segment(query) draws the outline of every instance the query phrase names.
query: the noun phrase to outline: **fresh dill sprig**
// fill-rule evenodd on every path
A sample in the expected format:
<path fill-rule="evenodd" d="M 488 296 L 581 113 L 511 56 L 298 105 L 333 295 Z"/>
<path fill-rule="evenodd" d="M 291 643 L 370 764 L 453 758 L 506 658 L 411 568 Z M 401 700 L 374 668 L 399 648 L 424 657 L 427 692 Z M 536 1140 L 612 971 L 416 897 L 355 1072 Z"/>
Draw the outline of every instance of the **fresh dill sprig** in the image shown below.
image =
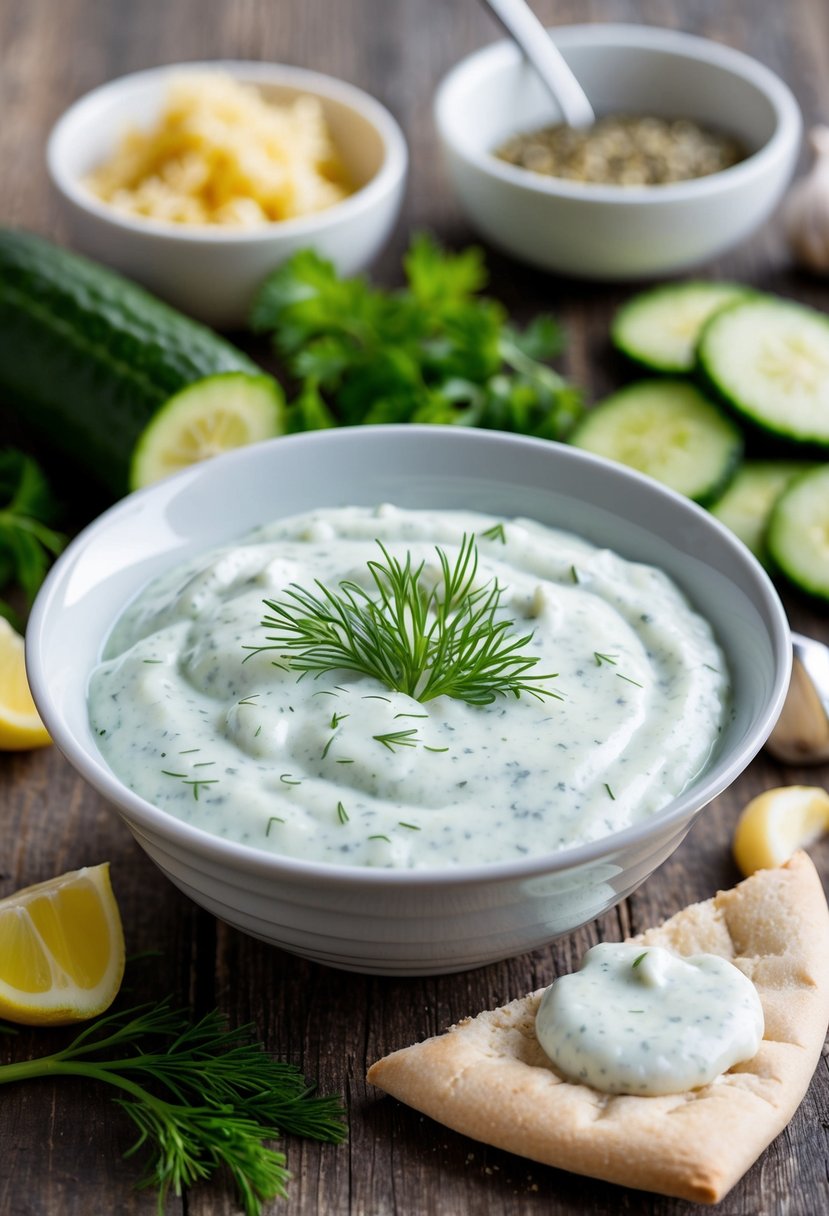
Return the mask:
<path fill-rule="evenodd" d="M 129 1157 L 145 1149 L 151 1153 L 140 1185 L 158 1187 L 160 1212 L 170 1191 L 180 1197 L 184 1188 L 208 1177 L 223 1165 L 233 1177 L 245 1216 L 260 1216 L 264 1201 L 285 1196 L 288 1177 L 284 1154 L 264 1144 L 285 1132 L 335 1143 L 346 1137 L 342 1108 L 337 1098 L 313 1096 L 313 1089 L 293 1065 L 273 1060 L 252 1037 L 249 1025 L 232 1030 L 217 1010 L 193 1023 L 188 1012 L 160 1002 L 101 1017 L 83 1029 L 66 1048 L 51 1055 L 0 1066 L 0 1084 L 24 1081 L 38 1077 L 73 1076 L 107 1084 L 119 1091 L 116 1100 L 138 1129 L 138 1138 L 125 1155 Z"/>
<path fill-rule="evenodd" d="M 425 563 L 414 566 L 409 551 L 402 562 L 377 541 L 383 559 L 366 562 L 374 585 L 370 592 L 351 580 L 341 581 L 335 591 L 316 579 L 316 592 L 293 583 L 279 600 L 264 600 L 268 613 L 260 624 L 270 631 L 267 645 L 247 648 L 252 652 L 277 651 L 292 669 L 302 674 L 346 669 L 373 677 L 388 687 L 424 702 L 444 694 L 477 706 L 491 703 L 498 695 L 560 697 L 542 683 L 557 674 L 531 674 L 539 659 L 521 652 L 533 636 L 512 634 L 514 622 L 500 616 L 502 590 L 496 580 L 476 588 L 478 554 L 474 536 L 464 536 L 453 564 L 442 548 L 436 548 L 442 576 L 429 588 L 423 576 Z"/>

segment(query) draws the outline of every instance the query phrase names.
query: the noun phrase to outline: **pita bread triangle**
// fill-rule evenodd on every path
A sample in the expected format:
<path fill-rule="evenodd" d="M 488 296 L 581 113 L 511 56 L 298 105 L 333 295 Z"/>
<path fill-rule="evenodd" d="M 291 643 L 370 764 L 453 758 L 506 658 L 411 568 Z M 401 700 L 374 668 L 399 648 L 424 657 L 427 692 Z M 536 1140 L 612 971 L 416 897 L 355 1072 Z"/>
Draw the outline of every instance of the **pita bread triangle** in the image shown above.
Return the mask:
<path fill-rule="evenodd" d="M 765 1038 L 757 1054 L 702 1088 L 664 1097 L 612 1096 L 559 1078 L 538 1044 L 533 1028 L 542 990 L 457 1024 L 444 1034 L 397 1051 L 373 1064 L 367 1075 L 370 1083 L 450 1128 L 491 1145 L 552 1166 L 627 1186 L 703 1203 L 718 1203 L 790 1120 L 806 1092 L 821 1052 L 829 1019 L 829 913 L 819 877 L 810 859 L 801 851 L 781 868 L 761 871 L 703 903 L 688 906 L 661 925 L 630 940 L 669 947 L 684 955 L 710 951 L 734 962 L 755 984 L 765 1012 Z"/>

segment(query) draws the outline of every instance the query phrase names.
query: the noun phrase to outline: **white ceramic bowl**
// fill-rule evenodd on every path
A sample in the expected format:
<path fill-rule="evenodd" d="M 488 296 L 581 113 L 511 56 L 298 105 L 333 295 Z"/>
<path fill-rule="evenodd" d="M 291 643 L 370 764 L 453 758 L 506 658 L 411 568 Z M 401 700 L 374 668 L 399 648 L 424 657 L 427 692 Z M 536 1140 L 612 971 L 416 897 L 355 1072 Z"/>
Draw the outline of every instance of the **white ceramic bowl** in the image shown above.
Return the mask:
<path fill-rule="evenodd" d="M 248 447 L 186 471 L 121 501 L 85 530 L 57 561 L 35 603 L 27 635 L 27 663 L 34 698 L 52 736 L 73 766 L 117 809 L 139 843 L 176 885 L 220 919 L 285 949 L 342 968 L 385 974 L 425 974 L 462 970 L 533 949 L 599 915 L 639 885 L 679 844 L 702 807 L 741 772 L 765 740 L 779 712 L 788 685 L 791 645 L 785 614 L 765 573 L 744 547 L 707 513 L 643 476 L 577 449 L 539 440 L 466 429 L 391 426 L 342 429 L 297 435 Z M 123 785 L 102 758 L 90 729 L 85 698 L 87 680 L 116 617 L 148 579 L 195 553 L 226 542 L 266 520 L 327 505 L 370 505 L 386 501 L 406 507 L 472 508 L 506 516 L 522 514 L 573 530 L 632 559 L 659 564 L 679 583 L 712 624 L 730 665 L 734 686 L 733 712 L 711 765 L 684 793 L 649 821 L 588 845 L 510 863 L 400 872 L 320 864 L 274 856 L 208 834 L 155 808 Z"/>
<path fill-rule="evenodd" d="M 365 92 L 340 80 L 304 69 L 269 63 L 224 61 L 167 65 L 125 76 L 92 91 L 73 104 L 56 123 L 48 140 L 47 161 L 50 175 L 68 208 L 74 242 L 83 251 L 135 279 L 180 309 L 220 329 L 244 324 L 253 293 L 267 273 L 299 249 L 312 246 L 347 276 L 369 265 L 389 236 L 401 206 L 407 167 L 407 148 L 402 132 L 389 111 Z M 319 98 L 334 140 L 357 190 L 344 201 L 318 213 L 250 230 L 175 225 L 121 215 L 86 189 L 82 179 L 115 149 L 125 128 L 151 126 L 161 110 L 170 76 L 213 68 L 224 70 L 240 81 L 256 85 L 265 96 L 279 104 L 305 93 Z"/>
<path fill-rule="evenodd" d="M 491 152 L 509 137 L 561 120 L 561 115 L 527 63 L 512 43 L 500 42 L 468 56 L 442 82 L 435 100 L 435 119 L 450 178 L 462 206 L 477 230 L 494 246 L 543 269 L 589 279 L 636 279 L 673 273 L 712 258 L 749 235 L 772 212 L 791 176 L 800 144 L 802 124 L 797 104 L 788 86 L 760 63 L 719 43 L 667 29 L 648 26 L 599 24 L 554 28 L 549 32 L 584 88 L 597 113 L 631 112 L 663 117 L 687 117 L 736 135 L 752 153 L 741 164 L 704 178 L 656 187 L 627 187 L 577 183 L 543 176 L 498 160 Z"/>

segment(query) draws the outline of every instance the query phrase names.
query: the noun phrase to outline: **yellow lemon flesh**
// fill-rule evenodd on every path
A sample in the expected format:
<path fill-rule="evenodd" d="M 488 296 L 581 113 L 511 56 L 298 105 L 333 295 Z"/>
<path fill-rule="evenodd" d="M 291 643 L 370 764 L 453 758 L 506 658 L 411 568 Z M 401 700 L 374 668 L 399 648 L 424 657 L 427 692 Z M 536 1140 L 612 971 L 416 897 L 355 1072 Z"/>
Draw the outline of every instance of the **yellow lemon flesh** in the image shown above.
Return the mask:
<path fill-rule="evenodd" d="M 119 912 L 110 883 L 108 862 L 97 866 L 80 869 L 19 891 L 0 901 L 0 1018 L 33 1025 L 71 1023 L 96 1016 L 109 1006 L 119 990 L 124 968 L 124 940 Z"/>
<path fill-rule="evenodd" d="M 744 809 L 738 822 L 733 841 L 733 851 L 736 863 L 746 877 L 760 869 L 772 868 L 782 865 L 799 849 L 808 846 L 829 830 L 829 794 L 823 787 L 789 786 L 770 789 L 751 800 Z"/>
<path fill-rule="evenodd" d="M 51 740 L 38 714 L 28 685 L 24 657 L 24 641 L 4 618 L 0 617 L 0 750 L 25 750 L 49 745 Z"/>

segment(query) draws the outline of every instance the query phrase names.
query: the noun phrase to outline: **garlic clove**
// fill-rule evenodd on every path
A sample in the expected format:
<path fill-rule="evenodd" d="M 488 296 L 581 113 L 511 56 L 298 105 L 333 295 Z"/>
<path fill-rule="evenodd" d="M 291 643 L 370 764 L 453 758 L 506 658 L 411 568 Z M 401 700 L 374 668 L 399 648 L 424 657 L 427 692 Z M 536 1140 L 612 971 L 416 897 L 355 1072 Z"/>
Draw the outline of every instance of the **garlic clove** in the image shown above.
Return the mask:
<path fill-rule="evenodd" d="M 789 245 L 796 260 L 806 268 L 819 273 L 829 273 L 829 126 L 817 126 L 810 132 L 809 139 L 816 156 L 811 171 L 793 186 L 784 206 L 783 220 Z"/>

